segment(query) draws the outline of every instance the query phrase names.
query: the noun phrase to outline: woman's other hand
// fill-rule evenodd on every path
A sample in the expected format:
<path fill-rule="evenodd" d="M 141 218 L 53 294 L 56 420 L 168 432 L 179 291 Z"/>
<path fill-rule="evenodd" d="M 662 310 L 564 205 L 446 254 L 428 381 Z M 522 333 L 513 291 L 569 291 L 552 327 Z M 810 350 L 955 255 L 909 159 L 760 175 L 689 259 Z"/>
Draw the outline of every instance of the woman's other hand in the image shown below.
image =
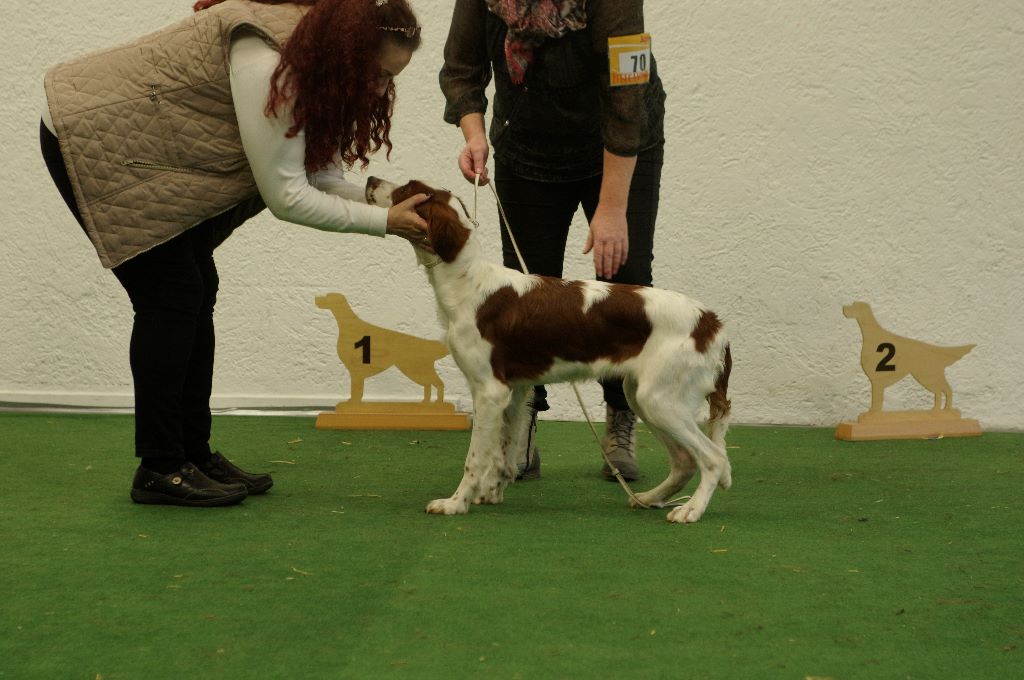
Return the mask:
<path fill-rule="evenodd" d="M 628 226 L 624 210 L 607 209 L 599 205 L 592 220 L 583 253 L 587 255 L 592 249 L 595 271 L 598 277 L 609 279 L 614 276 L 626 261 L 629 249 Z"/>
<path fill-rule="evenodd" d="M 416 246 L 431 250 L 427 242 L 428 234 L 427 235 L 428 224 L 416 211 L 417 206 L 431 198 L 428 194 L 420 193 L 388 208 L 387 228 L 386 233 L 396 235 L 409 241 Z"/>

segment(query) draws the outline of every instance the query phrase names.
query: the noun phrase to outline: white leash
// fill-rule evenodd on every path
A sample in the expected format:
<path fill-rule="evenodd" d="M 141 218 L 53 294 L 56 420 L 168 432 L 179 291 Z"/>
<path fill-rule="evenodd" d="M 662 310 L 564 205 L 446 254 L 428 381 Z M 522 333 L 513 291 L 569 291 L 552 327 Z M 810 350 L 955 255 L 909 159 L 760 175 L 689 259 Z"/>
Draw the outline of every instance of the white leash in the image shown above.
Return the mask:
<path fill-rule="evenodd" d="M 576 383 L 570 382 L 571 386 L 604 460 L 617 480 L 630 498 L 635 504 L 646 509 L 682 506 L 682 500 L 690 498 L 688 496 L 682 497 L 669 501 L 652 504 L 645 503 L 638 498 L 606 452 L 596 428 L 587 410 Z M 522 271 L 526 275 L 529 271 L 510 227 L 510 223 L 504 211 L 493 182 L 489 182 L 489 186 L 497 204 L 500 215 L 505 225 L 505 230 L 511 242 Z M 474 183 L 474 209 L 473 220 L 478 223 L 477 211 L 479 182 L 480 175 L 476 173 Z"/>

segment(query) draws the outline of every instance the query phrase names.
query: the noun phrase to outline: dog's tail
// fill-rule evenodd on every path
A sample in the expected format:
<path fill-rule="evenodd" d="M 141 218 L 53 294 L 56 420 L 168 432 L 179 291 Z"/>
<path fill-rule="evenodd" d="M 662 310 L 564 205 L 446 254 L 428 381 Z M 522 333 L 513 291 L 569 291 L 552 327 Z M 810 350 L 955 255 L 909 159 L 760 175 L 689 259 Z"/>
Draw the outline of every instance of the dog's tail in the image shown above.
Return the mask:
<path fill-rule="evenodd" d="M 731 411 L 731 402 L 728 398 L 728 384 L 731 372 L 732 364 L 731 347 L 727 343 L 724 348 L 721 371 L 716 379 L 714 391 L 708 394 L 707 399 L 709 406 L 709 417 L 707 423 L 709 437 L 717 444 L 725 447 L 725 436 L 728 429 Z"/>

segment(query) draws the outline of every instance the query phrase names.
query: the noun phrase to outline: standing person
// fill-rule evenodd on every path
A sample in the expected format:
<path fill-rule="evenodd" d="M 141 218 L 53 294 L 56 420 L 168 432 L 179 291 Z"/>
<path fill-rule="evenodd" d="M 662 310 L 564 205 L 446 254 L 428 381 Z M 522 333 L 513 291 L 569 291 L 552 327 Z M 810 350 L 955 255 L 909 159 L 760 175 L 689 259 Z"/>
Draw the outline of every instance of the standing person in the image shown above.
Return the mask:
<path fill-rule="evenodd" d="M 229 505 L 271 488 L 271 475 L 245 472 L 210 447 L 211 422 L 210 399 L 214 360 L 213 313 L 219 282 L 212 251 L 240 224 L 266 207 L 281 220 L 329 231 L 398 236 L 419 242 L 426 224 L 413 211 L 424 195 L 387 209 L 366 205 L 363 188 L 345 181 L 342 171 L 383 147 L 391 153 L 390 128 L 395 95 L 394 77 L 404 69 L 420 42 L 420 29 L 406 0 L 198 0 L 190 17 L 141 39 L 59 64 L 45 74 L 47 105 L 40 128 L 42 153 L 54 182 L 106 268 L 110 268 L 127 293 L 135 312 L 129 352 L 135 396 L 135 453 L 140 459 L 129 494 L 135 502 L 195 506 Z"/>
<path fill-rule="evenodd" d="M 489 182 L 486 165 L 491 145 L 494 149 L 496 190 L 528 269 L 534 274 L 561 277 L 569 227 L 577 206 L 582 206 L 590 227 L 583 253 L 592 252 L 597 279 L 646 286 L 652 285 L 653 240 L 663 160 L 664 93 L 644 29 L 643 0 L 456 0 L 439 81 L 447 101 L 443 119 L 460 127 L 466 142 L 457 162 L 466 180 Z M 606 410 L 605 452 L 627 480 L 640 475 L 635 456 L 635 414 L 628 408 L 620 380 L 602 381 Z M 544 386 L 536 386 L 531 403 L 532 416 L 527 448 L 518 458 L 519 478 L 538 477 L 540 462 L 535 440 L 537 412 L 548 408 Z M 635 50 L 624 74 L 619 59 L 609 60 L 610 46 L 624 44 Z M 483 118 L 488 104 L 484 89 L 494 77 L 494 108 L 488 141 Z M 503 257 L 505 266 L 520 268 L 502 218 Z M 615 479 L 606 463 L 601 472 L 607 479 Z"/>

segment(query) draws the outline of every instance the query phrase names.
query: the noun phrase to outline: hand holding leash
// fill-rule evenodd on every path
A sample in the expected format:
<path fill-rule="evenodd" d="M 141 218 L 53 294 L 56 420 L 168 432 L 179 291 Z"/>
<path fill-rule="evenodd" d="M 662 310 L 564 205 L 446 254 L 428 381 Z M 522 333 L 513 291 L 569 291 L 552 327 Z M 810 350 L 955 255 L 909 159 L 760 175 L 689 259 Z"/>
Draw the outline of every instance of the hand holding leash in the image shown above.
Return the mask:
<path fill-rule="evenodd" d="M 467 142 L 463 149 L 460 153 L 458 159 L 460 169 L 467 181 L 474 182 L 479 175 L 479 185 L 485 185 L 489 183 L 488 171 L 486 165 L 489 153 L 489 147 L 484 139 L 475 138 Z"/>
<path fill-rule="evenodd" d="M 478 181 L 479 185 L 486 185 L 490 182 L 487 171 L 487 162 L 489 155 L 489 147 L 482 114 L 476 113 L 464 116 L 460 121 L 460 127 L 463 132 L 466 143 L 458 157 L 459 168 L 467 181 L 471 182 Z"/>

